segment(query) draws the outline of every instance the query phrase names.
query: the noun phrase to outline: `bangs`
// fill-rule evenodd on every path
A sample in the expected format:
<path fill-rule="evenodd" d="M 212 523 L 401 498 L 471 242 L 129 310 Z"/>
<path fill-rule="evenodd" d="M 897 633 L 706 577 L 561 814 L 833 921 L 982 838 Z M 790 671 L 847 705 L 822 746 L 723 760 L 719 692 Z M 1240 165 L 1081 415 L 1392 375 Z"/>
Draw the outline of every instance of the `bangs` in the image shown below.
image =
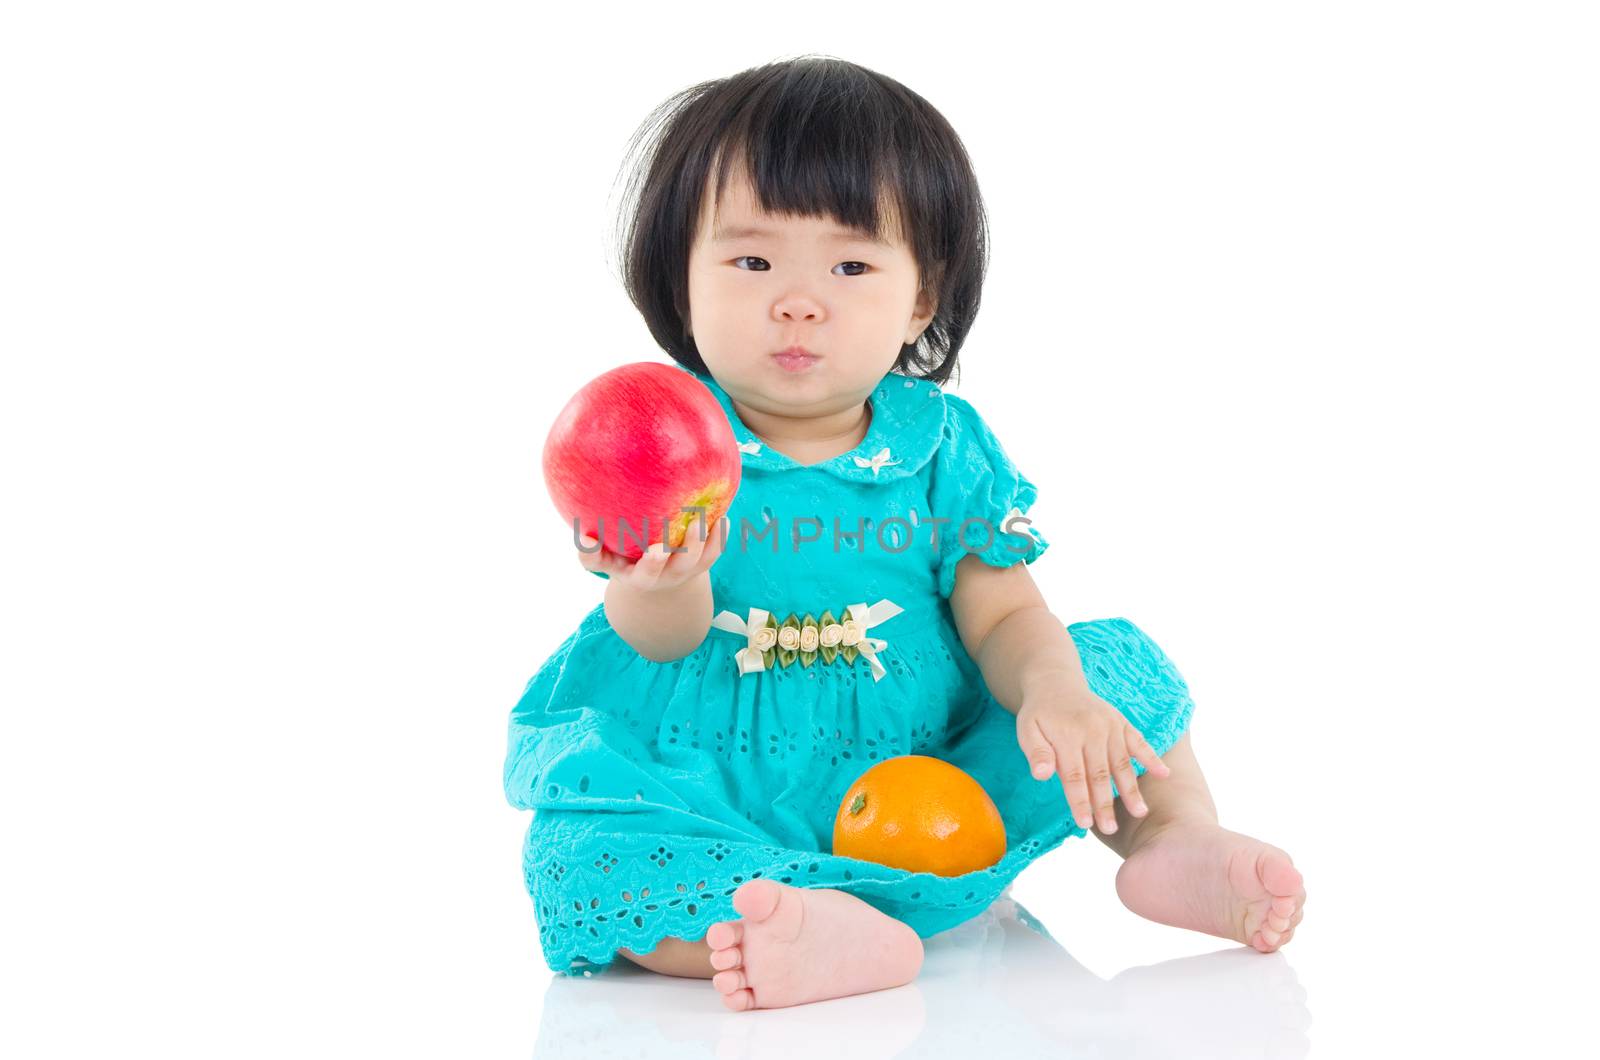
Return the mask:
<path fill-rule="evenodd" d="M 827 95 L 787 91 L 782 83 L 771 86 L 770 99 L 756 98 L 737 115 L 738 121 L 713 144 L 713 199 L 720 200 L 732 178 L 744 177 L 764 213 L 799 217 L 830 218 L 861 238 L 888 243 L 914 243 L 906 234 L 926 229 L 911 214 L 907 225 L 909 194 L 903 183 L 909 168 L 885 118 L 837 93 Z"/>

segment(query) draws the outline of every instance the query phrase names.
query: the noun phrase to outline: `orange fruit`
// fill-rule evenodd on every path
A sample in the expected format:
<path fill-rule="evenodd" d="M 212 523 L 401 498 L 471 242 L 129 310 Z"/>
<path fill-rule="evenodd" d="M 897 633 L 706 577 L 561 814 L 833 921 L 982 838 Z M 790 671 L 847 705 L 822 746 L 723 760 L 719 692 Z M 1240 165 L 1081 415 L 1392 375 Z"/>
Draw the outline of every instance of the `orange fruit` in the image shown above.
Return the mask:
<path fill-rule="evenodd" d="M 922 755 L 902 755 L 879 762 L 862 774 L 846 792 L 836 813 L 832 851 L 835 855 L 866 860 L 898 868 L 954 876 L 985 868 L 999 861 L 1006 852 L 1005 828 L 999 811 L 982 786 L 965 771 L 945 761 Z"/>

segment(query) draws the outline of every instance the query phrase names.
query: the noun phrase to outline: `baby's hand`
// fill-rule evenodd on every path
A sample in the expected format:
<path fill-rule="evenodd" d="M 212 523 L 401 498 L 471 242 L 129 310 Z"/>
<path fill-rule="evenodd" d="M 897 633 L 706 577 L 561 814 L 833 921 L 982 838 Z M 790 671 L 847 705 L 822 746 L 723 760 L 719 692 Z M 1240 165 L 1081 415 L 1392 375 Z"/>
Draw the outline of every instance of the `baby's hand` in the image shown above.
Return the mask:
<path fill-rule="evenodd" d="M 719 518 L 707 528 L 699 518 L 691 523 L 679 551 L 669 552 L 664 542 L 653 543 L 636 562 L 601 547 L 594 551 L 596 539 L 586 535 L 580 538 L 581 547 L 578 553 L 581 565 L 587 570 L 604 572 L 614 581 L 621 581 L 633 588 L 643 591 L 667 590 L 679 586 L 707 570 L 721 556 L 725 543 L 725 519 Z"/>
<path fill-rule="evenodd" d="M 1067 688 L 1037 695 L 1024 702 L 1016 715 L 1019 744 L 1032 765 L 1032 775 L 1042 781 L 1058 768 L 1066 796 L 1077 826 L 1087 831 L 1097 817 L 1102 835 L 1116 830 L 1110 779 L 1114 777 L 1125 804 L 1134 816 L 1142 817 L 1148 812 L 1130 765 L 1134 757 L 1153 775 L 1164 778 L 1170 772 L 1141 734 L 1121 712 L 1090 691 Z"/>

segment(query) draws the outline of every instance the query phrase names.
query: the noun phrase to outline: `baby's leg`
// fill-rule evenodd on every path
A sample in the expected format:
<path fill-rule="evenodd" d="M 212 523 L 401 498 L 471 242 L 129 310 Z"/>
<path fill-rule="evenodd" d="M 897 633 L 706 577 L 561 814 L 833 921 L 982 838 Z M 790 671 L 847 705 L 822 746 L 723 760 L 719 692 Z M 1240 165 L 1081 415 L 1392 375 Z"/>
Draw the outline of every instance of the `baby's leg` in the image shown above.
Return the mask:
<path fill-rule="evenodd" d="M 618 950 L 619 955 L 640 966 L 657 973 L 681 977 L 710 979 L 718 972 L 710 961 L 711 949 L 704 939 L 690 941 L 675 937 L 665 937 L 650 953 L 641 955 L 624 948 Z"/>
<path fill-rule="evenodd" d="M 1184 823 L 1218 825 L 1217 809 L 1192 747 L 1191 731 L 1186 731 L 1161 758 L 1171 772 L 1165 777 L 1156 777 L 1148 773 L 1138 778 L 1137 789 L 1148 809 L 1144 816 L 1134 816 L 1128 809 L 1121 792 L 1111 805 L 1114 817 L 1099 806 L 1092 807 L 1097 823 L 1113 818 L 1116 826 L 1108 834 L 1103 822 L 1092 833 L 1126 860 L 1145 838 L 1173 825 Z M 1091 791 L 1096 786 L 1091 777 Z"/>
<path fill-rule="evenodd" d="M 1094 831 L 1099 839 L 1125 859 L 1116 877 L 1117 894 L 1129 909 L 1148 919 L 1239 941 L 1267 953 L 1287 943 L 1301 920 L 1306 894 L 1301 875 L 1284 850 L 1219 826 L 1215 805 L 1186 732 L 1162 758 L 1171 771 L 1167 777 L 1141 776 L 1137 786 L 1149 810 L 1142 818 L 1131 815 L 1120 796 L 1114 803 L 1116 827 L 1110 834 Z"/>

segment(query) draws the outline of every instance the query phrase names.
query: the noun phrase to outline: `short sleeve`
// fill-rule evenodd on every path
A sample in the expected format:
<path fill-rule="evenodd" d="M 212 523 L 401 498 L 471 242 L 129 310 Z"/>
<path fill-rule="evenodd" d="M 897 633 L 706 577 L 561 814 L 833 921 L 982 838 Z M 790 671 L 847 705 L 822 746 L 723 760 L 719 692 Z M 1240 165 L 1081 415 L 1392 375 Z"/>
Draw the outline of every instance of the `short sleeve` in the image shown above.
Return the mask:
<path fill-rule="evenodd" d="M 1032 564 L 1047 548 L 1048 542 L 1026 517 L 1038 494 L 1035 485 L 1018 470 L 989 426 L 966 399 L 945 393 L 946 417 L 939 451 L 935 455 L 929 497 L 932 518 L 945 521 L 937 522 L 939 563 L 938 588 L 941 596 L 948 599 L 954 590 L 958 562 L 970 552 L 994 567 L 1009 567 L 1019 560 Z"/>

